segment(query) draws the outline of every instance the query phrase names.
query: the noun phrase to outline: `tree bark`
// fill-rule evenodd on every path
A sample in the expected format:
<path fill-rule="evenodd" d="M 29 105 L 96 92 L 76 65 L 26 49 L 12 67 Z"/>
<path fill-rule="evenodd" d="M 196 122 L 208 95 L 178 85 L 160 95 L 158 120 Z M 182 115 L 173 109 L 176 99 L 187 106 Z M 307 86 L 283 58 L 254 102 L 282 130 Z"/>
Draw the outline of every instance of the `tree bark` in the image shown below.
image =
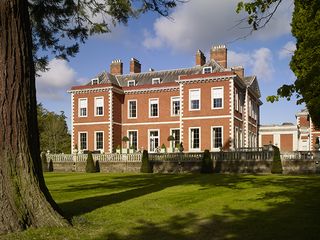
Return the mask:
<path fill-rule="evenodd" d="M 48 226 L 67 226 L 68 222 L 60 215 L 58 208 L 51 196 L 45 184 L 42 171 L 39 148 L 39 141 L 36 106 L 35 73 L 32 54 L 32 42 L 27 0 L 3 0 L 0 5 L 0 234 L 25 229 L 31 226 L 35 227 Z"/>

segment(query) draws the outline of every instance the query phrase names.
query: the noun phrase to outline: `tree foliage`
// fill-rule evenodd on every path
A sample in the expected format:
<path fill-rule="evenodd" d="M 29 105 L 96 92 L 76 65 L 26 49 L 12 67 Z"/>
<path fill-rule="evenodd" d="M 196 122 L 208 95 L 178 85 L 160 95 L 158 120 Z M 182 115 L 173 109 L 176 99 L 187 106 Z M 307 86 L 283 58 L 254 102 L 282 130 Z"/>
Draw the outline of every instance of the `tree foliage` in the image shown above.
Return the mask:
<path fill-rule="evenodd" d="M 71 136 L 68 132 L 68 130 L 66 121 L 66 117 L 63 111 L 59 114 L 54 113 L 56 112 L 51 112 L 44 108 L 42 104 L 38 104 L 37 108 L 38 122 L 39 127 L 40 145 L 40 150 L 44 152 L 48 150 L 53 153 L 70 153 Z"/>
<path fill-rule="evenodd" d="M 297 104 L 305 103 L 312 118 L 314 124 L 318 127 L 320 127 L 320 110 L 319 106 L 320 100 L 320 29 L 320 2 L 317 0 L 295 0 L 294 3 L 295 6 L 292 21 L 292 33 L 296 40 L 296 46 L 297 50 L 295 51 L 291 61 L 290 66 L 296 77 L 296 79 L 292 84 L 281 86 L 277 91 L 277 95 L 267 97 L 267 101 L 273 102 L 283 98 L 290 100 L 293 95 L 297 98 Z M 242 1 L 238 3 L 237 12 L 244 10 L 248 13 L 247 23 L 252 26 L 253 30 L 257 30 L 266 25 L 270 20 L 280 4 L 281 4 L 282 0 L 256 0 L 249 2 Z"/>
<path fill-rule="evenodd" d="M 74 56 L 79 50 L 79 44 L 84 43 L 90 35 L 110 32 L 110 27 L 120 23 L 127 24 L 129 18 L 137 18 L 139 15 L 148 11 L 154 11 L 163 16 L 168 16 L 170 9 L 175 7 L 180 2 L 184 2 L 184 0 L 76 0 L 28 0 L 29 4 L 29 10 L 32 28 L 32 34 L 34 46 L 34 60 L 38 69 L 44 70 L 48 62 L 47 56 L 40 56 L 36 54 L 40 49 L 47 50 L 51 50 L 54 55 L 60 58 L 66 59 Z"/>

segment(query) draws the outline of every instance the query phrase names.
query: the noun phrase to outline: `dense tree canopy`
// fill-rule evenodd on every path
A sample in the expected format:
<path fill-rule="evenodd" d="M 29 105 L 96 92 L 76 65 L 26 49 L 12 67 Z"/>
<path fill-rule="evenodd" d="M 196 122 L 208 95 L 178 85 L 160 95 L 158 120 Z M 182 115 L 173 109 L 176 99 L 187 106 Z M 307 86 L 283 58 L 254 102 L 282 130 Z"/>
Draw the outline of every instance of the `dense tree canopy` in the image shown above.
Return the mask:
<path fill-rule="evenodd" d="M 294 11 L 292 21 L 292 33 L 296 40 L 296 44 L 297 50 L 295 51 L 291 61 L 290 66 L 296 77 L 296 80 L 290 85 L 284 85 L 279 88 L 276 96 L 270 96 L 266 99 L 271 102 L 277 101 L 279 98 L 287 98 L 289 101 L 293 94 L 298 99 L 297 104 L 305 103 L 307 107 L 314 124 L 319 127 L 320 127 L 320 48 L 320 1 L 316 0 L 294 0 Z M 281 4 L 282 0 L 255 0 L 251 2 L 247 2 L 241 1 L 238 5 L 237 11 L 245 10 L 248 14 L 248 22 L 252 27 L 253 30 L 257 30 L 266 25 L 270 20 L 280 4 Z"/>
<path fill-rule="evenodd" d="M 66 121 L 66 117 L 63 111 L 59 114 L 54 113 L 56 112 L 51 112 L 44 108 L 42 104 L 38 104 L 37 108 L 38 122 L 39 127 L 40 147 L 40 152 L 47 152 L 48 150 L 52 153 L 70 153 L 71 136 L 68 132 L 67 124 Z"/>

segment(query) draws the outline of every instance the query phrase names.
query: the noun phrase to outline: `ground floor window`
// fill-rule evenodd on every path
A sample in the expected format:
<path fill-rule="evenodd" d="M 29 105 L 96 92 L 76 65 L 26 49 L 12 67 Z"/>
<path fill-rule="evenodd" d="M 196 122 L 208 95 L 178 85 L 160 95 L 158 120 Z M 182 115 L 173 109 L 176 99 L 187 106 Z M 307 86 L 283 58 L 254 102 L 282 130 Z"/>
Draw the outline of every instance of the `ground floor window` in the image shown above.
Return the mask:
<path fill-rule="evenodd" d="M 81 132 L 83 133 L 79 133 L 79 144 L 80 150 L 86 150 L 87 148 L 87 133 L 85 132 Z"/>
<path fill-rule="evenodd" d="M 212 146 L 214 149 L 218 149 L 224 145 L 222 145 L 223 139 L 223 134 L 222 136 L 223 130 L 222 132 L 222 127 L 212 127 Z"/>
<path fill-rule="evenodd" d="M 171 129 L 171 131 L 170 135 L 171 135 L 173 136 L 175 140 L 173 142 L 172 140 L 170 144 L 173 144 L 173 146 L 170 146 L 174 148 L 175 147 L 180 143 L 180 129 Z"/>
<path fill-rule="evenodd" d="M 96 150 L 101 150 L 105 147 L 103 147 L 104 143 L 103 145 L 104 141 L 103 136 L 103 132 L 96 132 L 95 140 L 96 142 Z"/>
<path fill-rule="evenodd" d="M 149 152 L 156 152 L 158 147 L 159 147 L 159 130 L 149 130 Z"/>
<path fill-rule="evenodd" d="M 135 130 L 130 130 L 132 131 L 128 131 L 129 144 L 129 148 L 133 148 L 133 149 L 137 150 L 138 144 L 138 132 Z"/>
<path fill-rule="evenodd" d="M 190 150 L 200 150 L 200 128 L 191 128 L 190 131 Z"/>

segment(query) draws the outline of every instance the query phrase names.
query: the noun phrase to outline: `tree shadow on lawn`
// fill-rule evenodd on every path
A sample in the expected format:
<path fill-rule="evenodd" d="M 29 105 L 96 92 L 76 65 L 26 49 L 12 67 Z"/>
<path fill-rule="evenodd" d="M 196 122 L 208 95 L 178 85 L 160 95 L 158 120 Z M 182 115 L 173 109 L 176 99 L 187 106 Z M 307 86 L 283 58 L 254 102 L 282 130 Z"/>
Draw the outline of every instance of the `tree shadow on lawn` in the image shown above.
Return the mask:
<path fill-rule="evenodd" d="M 99 208 L 113 204 L 120 203 L 132 199 L 163 190 L 170 187 L 182 185 L 197 184 L 206 188 L 214 186 L 223 186 L 235 189 L 238 182 L 251 182 L 255 179 L 245 178 L 244 176 L 228 175 L 211 175 L 189 174 L 174 175 L 170 174 L 166 174 L 156 175 L 147 174 L 145 175 L 133 175 L 119 176 L 115 177 L 109 181 L 99 183 L 75 185 L 69 185 L 65 191 L 72 192 L 78 192 L 90 190 L 109 190 L 118 191 L 115 193 L 111 192 L 107 194 L 84 198 L 80 199 L 76 199 L 72 201 L 59 203 L 59 206 L 63 211 L 68 219 L 72 217 L 87 213 Z M 120 191 L 124 189 L 128 189 L 130 190 Z"/>
<path fill-rule="evenodd" d="M 308 181 L 308 184 L 295 190 L 285 191 L 270 194 L 270 193 L 263 194 L 262 199 L 266 198 L 276 200 L 269 203 L 269 209 L 264 211 L 248 209 L 249 210 L 231 209 L 226 205 L 222 215 L 213 215 L 209 218 L 203 219 L 194 214 L 189 213 L 183 216 L 179 215 L 173 216 L 165 222 L 161 224 L 140 220 L 139 226 L 131 229 L 129 234 L 124 236 L 115 232 L 103 234 L 95 239 L 126 240 L 124 239 L 137 240 L 151 239 L 154 240 L 188 240 L 231 239 L 251 240 L 264 239 L 282 240 L 286 239 L 301 240 L 305 239 L 312 240 L 319 239 L 320 233 L 320 209 L 319 205 L 320 195 L 320 190 L 319 179 L 314 179 L 314 181 Z M 285 197 L 289 200 L 285 202 L 279 202 L 275 201 L 280 197 Z"/>
<path fill-rule="evenodd" d="M 224 187 L 232 189 L 241 189 L 246 187 L 237 186 L 240 184 L 249 184 L 250 187 L 260 188 L 266 186 L 282 186 L 288 189 L 294 189 L 294 192 L 307 191 L 307 186 L 311 186 L 318 183 L 318 188 L 320 192 L 319 178 L 298 177 L 297 179 L 293 178 L 285 178 L 281 176 L 275 177 L 270 176 L 258 178 L 251 175 L 225 175 L 217 174 L 203 175 L 199 174 L 171 175 L 156 175 L 146 174 L 144 175 L 134 175 L 116 176 L 111 179 L 111 181 L 82 185 L 76 185 L 71 187 L 66 191 L 84 191 L 92 189 L 107 190 L 113 189 L 117 193 L 110 193 L 102 195 L 72 200 L 74 201 L 60 203 L 59 206 L 66 215 L 66 217 L 71 219 L 72 217 L 84 214 L 105 206 L 122 202 L 149 194 L 161 191 L 170 187 L 184 185 L 197 184 L 205 190 L 205 189 L 213 187 Z M 266 193 L 265 196 L 260 196 L 261 199 L 277 197 L 278 196 L 284 196 L 289 197 L 285 194 L 287 193 L 292 195 L 292 192 L 287 191 L 277 193 Z M 128 189 L 130 190 L 120 191 L 124 189 Z M 300 185 L 303 181 L 304 185 Z"/>

